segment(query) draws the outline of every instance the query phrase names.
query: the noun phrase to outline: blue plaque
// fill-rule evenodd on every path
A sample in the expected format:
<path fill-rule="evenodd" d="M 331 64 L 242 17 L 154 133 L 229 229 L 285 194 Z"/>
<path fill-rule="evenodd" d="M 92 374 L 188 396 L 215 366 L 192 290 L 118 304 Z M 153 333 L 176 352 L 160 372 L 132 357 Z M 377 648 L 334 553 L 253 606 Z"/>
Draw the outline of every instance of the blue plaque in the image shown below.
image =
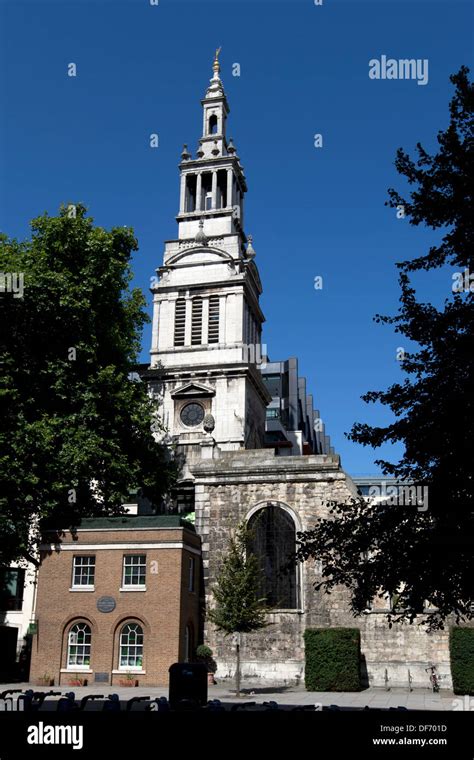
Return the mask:
<path fill-rule="evenodd" d="M 98 599 L 97 604 L 97 609 L 101 612 L 105 613 L 112 612 L 116 606 L 116 602 L 114 598 L 110 596 L 103 596 Z"/>

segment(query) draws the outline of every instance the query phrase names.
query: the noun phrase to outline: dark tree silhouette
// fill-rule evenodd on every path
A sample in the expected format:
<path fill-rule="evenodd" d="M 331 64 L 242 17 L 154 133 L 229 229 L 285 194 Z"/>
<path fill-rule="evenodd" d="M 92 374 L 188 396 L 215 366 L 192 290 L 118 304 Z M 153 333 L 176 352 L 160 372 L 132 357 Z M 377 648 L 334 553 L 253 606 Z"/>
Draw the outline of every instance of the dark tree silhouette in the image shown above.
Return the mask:
<path fill-rule="evenodd" d="M 393 325 L 396 331 L 420 347 L 407 352 L 401 366 L 406 378 L 384 391 L 370 391 L 362 398 L 368 403 L 380 402 L 391 409 L 395 420 L 383 428 L 355 423 L 348 438 L 376 448 L 386 442 L 402 442 L 405 452 L 398 463 L 377 460 L 384 473 L 428 488 L 428 510 L 421 511 L 410 505 L 371 506 L 361 499 L 331 508 L 331 519 L 321 519 L 313 530 L 302 534 L 298 558 L 318 557 L 323 563 L 323 581 L 318 586 L 328 591 L 340 583 L 351 589 L 353 613 L 360 614 L 375 595 L 398 595 L 397 612 L 390 620 L 413 619 L 427 599 L 430 608 L 437 608 L 425 619 L 430 628 L 442 627 L 447 616 L 453 614 L 458 621 L 473 618 L 474 540 L 474 307 L 473 106 L 474 94 L 466 66 L 450 78 L 456 90 L 450 104 L 450 122 L 447 129 L 438 133 L 439 150 L 430 156 L 418 142 L 415 161 L 399 148 L 395 166 L 413 188 L 408 199 L 390 188 L 388 206 L 403 207 L 409 222 L 444 232 L 439 245 L 433 245 L 425 255 L 398 264 L 402 304 L 396 317 L 376 316 L 375 321 Z M 417 301 L 408 273 L 438 268 L 444 265 L 455 266 L 457 271 L 446 275 L 447 296 L 442 309 Z"/>

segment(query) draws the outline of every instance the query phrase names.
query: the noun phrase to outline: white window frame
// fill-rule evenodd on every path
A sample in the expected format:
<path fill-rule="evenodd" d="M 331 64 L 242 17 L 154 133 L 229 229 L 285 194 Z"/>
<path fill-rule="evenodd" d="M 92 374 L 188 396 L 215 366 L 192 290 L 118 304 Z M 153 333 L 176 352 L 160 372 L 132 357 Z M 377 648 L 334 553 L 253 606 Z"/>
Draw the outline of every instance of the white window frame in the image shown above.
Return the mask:
<path fill-rule="evenodd" d="M 130 591 L 137 590 L 141 591 L 146 590 L 146 554 L 123 554 L 122 571 L 122 585 L 120 590 Z M 144 567 L 144 573 L 145 581 L 142 583 L 126 583 L 126 567 L 138 567 Z M 144 558 L 143 563 L 139 562 L 126 563 L 131 558 Z"/>
<path fill-rule="evenodd" d="M 71 626 L 68 632 L 67 647 L 67 659 L 66 661 L 67 671 L 77 672 L 88 671 L 90 672 L 91 667 L 92 632 L 90 624 L 80 621 Z M 71 646 L 80 647 L 84 650 L 88 647 L 88 664 L 75 664 L 70 662 L 71 652 Z M 72 636 L 77 635 L 77 631 L 73 634 L 74 629 L 80 626 L 83 626 L 83 631 L 86 627 L 89 632 L 89 642 L 85 644 L 72 643 Z M 85 656 L 85 651 L 83 651 L 81 656 Z"/>
<path fill-rule="evenodd" d="M 144 648 L 144 630 L 141 624 L 133 620 L 123 624 L 120 629 L 119 635 L 118 656 L 118 668 L 119 672 L 139 673 L 143 672 Z M 122 665 L 121 661 L 122 657 L 122 649 L 123 645 L 128 647 L 132 646 L 136 648 L 141 646 L 141 665 L 137 666 L 127 665 Z M 122 644 L 122 637 L 126 628 L 130 626 L 138 626 L 141 630 L 142 641 L 141 645 Z"/>
<path fill-rule="evenodd" d="M 71 590 L 93 591 L 95 588 L 96 557 L 95 555 L 94 555 L 87 554 L 89 555 L 73 555 L 72 575 Z M 76 583 L 76 561 L 93 558 L 93 564 L 85 564 L 79 563 L 78 567 L 83 569 L 93 567 L 94 583 Z M 88 577 L 88 572 L 85 573 Z"/>

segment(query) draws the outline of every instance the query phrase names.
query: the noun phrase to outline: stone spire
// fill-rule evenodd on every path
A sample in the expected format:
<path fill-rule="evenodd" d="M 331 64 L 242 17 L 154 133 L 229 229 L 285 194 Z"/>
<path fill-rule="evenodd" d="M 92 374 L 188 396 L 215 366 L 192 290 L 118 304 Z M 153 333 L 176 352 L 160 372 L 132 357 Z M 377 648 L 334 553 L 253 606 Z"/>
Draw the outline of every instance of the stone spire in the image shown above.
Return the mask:
<path fill-rule="evenodd" d="M 182 150 L 180 166 L 180 201 L 178 218 L 180 239 L 190 240 L 197 245 L 206 246 L 205 240 L 219 238 L 223 235 L 239 235 L 238 250 L 242 256 L 245 252 L 244 216 L 244 198 L 247 188 L 245 177 L 234 143 L 226 137 L 227 121 L 230 110 L 220 76 L 220 46 L 215 52 L 212 66 L 213 74 L 205 96 L 201 101 L 202 109 L 202 129 L 194 159 L 185 145 Z M 206 235 L 198 222 L 203 216 L 205 220 Z"/>
<path fill-rule="evenodd" d="M 216 98 L 224 96 L 224 92 L 222 82 L 220 78 L 220 70 L 219 55 L 221 51 L 221 46 L 216 50 L 213 65 L 213 76 L 210 81 L 210 85 L 207 90 L 205 97 L 205 99 L 212 98 Z"/>

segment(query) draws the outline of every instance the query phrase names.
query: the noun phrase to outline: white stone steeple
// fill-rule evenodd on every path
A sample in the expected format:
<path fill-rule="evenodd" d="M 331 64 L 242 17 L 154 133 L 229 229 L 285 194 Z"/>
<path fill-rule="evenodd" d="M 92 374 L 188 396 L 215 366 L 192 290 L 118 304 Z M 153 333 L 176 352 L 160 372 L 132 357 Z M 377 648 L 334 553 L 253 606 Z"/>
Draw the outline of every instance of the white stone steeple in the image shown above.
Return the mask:
<path fill-rule="evenodd" d="M 178 238 L 165 243 L 163 265 L 156 270 L 160 280 L 152 289 L 154 296 L 153 332 L 151 352 L 151 370 L 161 364 L 164 371 L 160 392 L 163 398 L 163 421 L 170 434 L 188 457 L 200 456 L 202 448 L 214 442 L 223 450 L 260 447 L 263 443 L 266 405 L 269 398 L 257 367 L 261 354 L 261 327 L 264 320 L 259 304 L 262 289 L 252 246 L 248 246 L 243 224 L 243 201 L 247 188 L 244 173 L 232 141 L 227 139 L 226 131 L 229 108 L 220 75 L 219 48 L 213 62 L 213 75 L 203 101 L 203 127 L 195 158 L 184 145 L 180 165 L 180 204 L 178 216 Z"/>
<path fill-rule="evenodd" d="M 244 173 L 232 141 L 227 139 L 226 131 L 228 115 L 230 111 L 220 76 L 220 67 L 218 59 L 219 49 L 216 54 L 213 66 L 213 76 L 204 98 L 201 102 L 203 108 L 202 119 L 202 132 L 194 160 L 185 145 L 180 166 L 181 179 L 179 213 L 177 217 L 179 225 L 179 238 L 196 235 L 199 221 L 203 216 L 206 220 L 206 235 L 238 233 L 242 247 L 245 241 L 243 233 L 243 201 L 247 188 Z"/>

